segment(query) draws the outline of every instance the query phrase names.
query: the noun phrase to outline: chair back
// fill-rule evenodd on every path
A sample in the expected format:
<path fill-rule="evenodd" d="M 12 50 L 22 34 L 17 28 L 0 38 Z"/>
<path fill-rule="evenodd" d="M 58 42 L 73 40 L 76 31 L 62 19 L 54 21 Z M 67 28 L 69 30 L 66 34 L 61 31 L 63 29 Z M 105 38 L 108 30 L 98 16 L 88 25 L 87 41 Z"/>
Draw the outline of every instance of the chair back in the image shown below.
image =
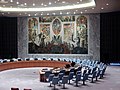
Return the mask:
<path fill-rule="evenodd" d="M 49 76 L 52 72 L 50 71 L 45 71 L 45 78 L 48 78 Z"/>
<path fill-rule="evenodd" d="M 11 88 L 11 90 L 19 90 L 19 88 Z"/>
<path fill-rule="evenodd" d="M 77 74 L 76 77 L 76 82 L 80 81 L 81 79 L 81 74 Z"/>
<path fill-rule="evenodd" d="M 23 89 L 26 90 L 33 90 L 31 89 Z"/>
<path fill-rule="evenodd" d="M 52 84 L 56 85 L 57 83 L 58 85 L 59 78 L 57 77 L 53 77 L 52 82 Z"/>
<path fill-rule="evenodd" d="M 64 84 L 68 83 L 68 76 L 63 76 L 62 80 L 62 84 Z"/>
<path fill-rule="evenodd" d="M 48 81 L 50 82 L 50 80 L 51 82 L 54 76 L 54 74 L 50 74 L 49 77 Z"/>
<path fill-rule="evenodd" d="M 59 73 L 58 76 L 59 76 L 59 80 L 62 80 L 64 74 L 63 73 Z"/>
<path fill-rule="evenodd" d="M 68 81 L 69 80 L 73 79 L 74 73 L 75 72 L 70 72 L 68 77 Z"/>

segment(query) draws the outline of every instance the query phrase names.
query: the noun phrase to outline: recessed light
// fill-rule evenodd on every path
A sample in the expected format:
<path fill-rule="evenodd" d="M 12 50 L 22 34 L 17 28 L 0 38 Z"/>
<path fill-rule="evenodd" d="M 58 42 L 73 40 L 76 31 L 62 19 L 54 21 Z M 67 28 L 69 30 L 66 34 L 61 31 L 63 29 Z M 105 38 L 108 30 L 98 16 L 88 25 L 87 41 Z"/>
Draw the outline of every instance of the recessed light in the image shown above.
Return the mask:
<path fill-rule="evenodd" d="M 55 13 L 52 14 L 55 15 Z"/>
<path fill-rule="evenodd" d="M 44 5 L 42 2 L 41 5 Z"/>
<path fill-rule="evenodd" d="M 55 3 L 57 3 L 56 0 Z"/>
<path fill-rule="evenodd" d="M 81 2 L 76 2 L 79 3 Z"/>
<path fill-rule="evenodd" d="M 10 2 L 13 2 L 13 0 L 10 0 Z"/>
<path fill-rule="evenodd" d="M 108 6 L 110 4 L 107 3 L 106 5 Z"/>
<path fill-rule="evenodd" d="M 56 0 L 59 1 L 61 0 Z"/>
<path fill-rule="evenodd" d="M 64 1 L 62 1 L 62 3 L 67 3 Z"/>
<path fill-rule="evenodd" d="M 34 14 L 36 17 L 37 14 L 38 13 Z"/>
<path fill-rule="evenodd" d="M 18 0 L 16 3 L 17 4 L 19 4 Z"/>
<path fill-rule="evenodd" d="M 94 9 L 93 7 L 92 9 Z"/>
<path fill-rule="evenodd" d="M 33 3 L 33 6 L 35 6 L 35 3 Z"/>
<path fill-rule="evenodd" d="M 43 5 L 46 7 L 48 5 Z"/>
<path fill-rule="evenodd" d="M 2 6 L 5 7 L 5 5 Z"/>
<path fill-rule="evenodd" d="M 80 0 L 81 2 L 83 1 L 81 0 Z"/>
<path fill-rule="evenodd" d="M 31 16 L 29 13 L 28 16 Z"/>
<path fill-rule="evenodd" d="M 59 13 L 62 14 L 62 12 Z"/>
<path fill-rule="evenodd" d="M 84 11 L 87 12 L 87 10 Z"/>
<path fill-rule="evenodd" d="M 46 14 L 49 15 L 49 13 Z"/>
<path fill-rule="evenodd" d="M 40 14 L 43 15 L 43 13 Z"/>
<path fill-rule="evenodd" d="M 69 12 L 66 13 L 69 14 Z"/>
<path fill-rule="evenodd" d="M 100 9 L 105 9 L 103 7 Z"/>
<path fill-rule="evenodd" d="M 10 12 L 7 13 L 10 14 Z"/>
<path fill-rule="evenodd" d="M 4 15 L 4 13 L 1 14 Z"/>
<path fill-rule="evenodd" d="M 53 3 L 49 2 L 49 6 L 50 5 Z"/>
<path fill-rule="evenodd" d="M 76 12 L 73 13 L 76 14 Z"/>
<path fill-rule="evenodd" d="M 27 5 L 27 3 L 24 3 L 24 5 Z"/>
<path fill-rule="evenodd" d="M 80 13 L 82 14 L 84 12 L 81 11 Z"/>
<path fill-rule="evenodd" d="M 76 11 L 78 11 L 77 9 Z"/>

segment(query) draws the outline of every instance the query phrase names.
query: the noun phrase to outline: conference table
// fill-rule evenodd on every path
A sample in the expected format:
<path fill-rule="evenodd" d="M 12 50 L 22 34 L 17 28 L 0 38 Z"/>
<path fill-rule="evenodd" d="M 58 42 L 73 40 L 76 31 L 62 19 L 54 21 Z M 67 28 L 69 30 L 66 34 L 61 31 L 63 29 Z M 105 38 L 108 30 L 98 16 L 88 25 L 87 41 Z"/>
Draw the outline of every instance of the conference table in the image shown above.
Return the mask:
<path fill-rule="evenodd" d="M 27 61 L 16 61 L 12 62 L 0 63 L 0 71 L 6 70 L 19 68 L 23 68 L 36 67 L 54 67 L 52 68 L 59 67 L 60 68 L 65 66 L 66 64 L 70 64 L 70 62 L 58 61 L 56 61 L 52 60 L 54 61 L 46 60 L 31 60 Z"/>

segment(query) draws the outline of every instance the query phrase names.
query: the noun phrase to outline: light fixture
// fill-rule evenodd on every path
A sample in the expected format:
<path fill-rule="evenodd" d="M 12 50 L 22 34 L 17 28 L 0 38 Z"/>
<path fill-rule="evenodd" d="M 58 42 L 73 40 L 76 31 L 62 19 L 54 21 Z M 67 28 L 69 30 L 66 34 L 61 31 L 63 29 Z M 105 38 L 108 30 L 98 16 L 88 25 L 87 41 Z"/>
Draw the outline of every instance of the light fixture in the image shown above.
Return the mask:
<path fill-rule="evenodd" d="M 91 7 L 95 6 L 95 4 L 94 0 L 91 0 L 91 2 L 81 4 L 77 4 L 73 5 L 74 4 L 63 6 L 50 7 L 36 8 L 12 8 L 4 7 L 0 7 L 0 11 L 2 11 L 7 12 L 5 11 L 14 12 L 26 12 L 26 11 L 30 12 L 43 11 L 53 11 L 66 10 L 75 9 L 80 8 L 78 9 L 82 8 Z M 34 3 L 33 6 L 35 5 Z"/>
<path fill-rule="evenodd" d="M 10 0 L 10 2 L 13 2 L 13 0 Z"/>

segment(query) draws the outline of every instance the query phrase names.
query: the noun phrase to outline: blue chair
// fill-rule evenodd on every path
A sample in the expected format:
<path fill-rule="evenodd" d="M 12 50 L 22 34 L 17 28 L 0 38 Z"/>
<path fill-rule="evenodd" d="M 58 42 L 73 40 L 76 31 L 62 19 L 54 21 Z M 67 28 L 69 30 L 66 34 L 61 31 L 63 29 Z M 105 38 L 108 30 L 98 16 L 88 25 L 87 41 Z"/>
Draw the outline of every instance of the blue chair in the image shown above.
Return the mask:
<path fill-rule="evenodd" d="M 81 74 L 76 74 L 76 78 L 75 81 L 77 87 L 78 85 L 78 83 L 81 79 Z"/>
<path fill-rule="evenodd" d="M 54 90 L 56 89 L 55 86 L 57 83 L 58 85 L 59 78 L 57 77 L 53 77 L 52 82 L 52 83 L 54 86 Z"/>
<path fill-rule="evenodd" d="M 92 75 L 89 75 L 89 78 L 91 78 L 91 82 L 93 83 L 93 79 L 96 78 L 96 73 L 98 72 L 94 71 Z"/>
<path fill-rule="evenodd" d="M 96 73 L 96 82 L 97 80 L 97 79 L 100 75 L 100 70 L 98 69 Z"/>
<path fill-rule="evenodd" d="M 50 74 L 48 80 L 49 83 L 50 81 L 50 86 L 51 88 L 52 79 L 53 81 L 54 74 Z"/>
<path fill-rule="evenodd" d="M 81 74 L 81 71 L 77 71 L 76 74 Z"/>
<path fill-rule="evenodd" d="M 65 74 L 65 70 L 61 69 L 63 70 L 60 70 L 60 74 L 61 73 Z"/>
<path fill-rule="evenodd" d="M 68 78 L 69 83 L 70 85 L 70 80 L 72 80 L 74 75 L 74 72 L 70 72 Z"/>
<path fill-rule="evenodd" d="M 12 87 L 11 90 L 19 90 L 19 88 L 16 88 Z"/>
<path fill-rule="evenodd" d="M 65 84 L 69 83 L 68 82 L 68 76 L 63 76 L 61 84 L 63 84 L 63 89 L 65 89 Z"/>
<path fill-rule="evenodd" d="M 85 81 L 88 80 L 88 73 L 85 73 L 81 78 L 82 82 L 83 80 L 83 85 L 85 85 Z"/>
<path fill-rule="evenodd" d="M 49 76 L 52 72 L 50 71 L 45 71 L 45 76 L 44 74 L 45 80 L 46 82 Z"/>

